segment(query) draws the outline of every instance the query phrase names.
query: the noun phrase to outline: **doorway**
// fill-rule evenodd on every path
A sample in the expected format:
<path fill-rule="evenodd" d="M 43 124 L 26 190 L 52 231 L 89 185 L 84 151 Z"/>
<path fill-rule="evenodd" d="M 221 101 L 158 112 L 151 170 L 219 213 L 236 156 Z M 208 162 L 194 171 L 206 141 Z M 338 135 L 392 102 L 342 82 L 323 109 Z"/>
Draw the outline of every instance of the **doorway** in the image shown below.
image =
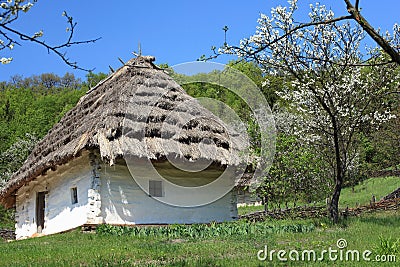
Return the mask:
<path fill-rule="evenodd" d="M 45 212 L 45 197 L 47 192 L 39 192 L 37 193 L 36 204 L 36 219 L 37 229 L 37 233 L 42 233 L 43 228 L 44 230 Z"/>

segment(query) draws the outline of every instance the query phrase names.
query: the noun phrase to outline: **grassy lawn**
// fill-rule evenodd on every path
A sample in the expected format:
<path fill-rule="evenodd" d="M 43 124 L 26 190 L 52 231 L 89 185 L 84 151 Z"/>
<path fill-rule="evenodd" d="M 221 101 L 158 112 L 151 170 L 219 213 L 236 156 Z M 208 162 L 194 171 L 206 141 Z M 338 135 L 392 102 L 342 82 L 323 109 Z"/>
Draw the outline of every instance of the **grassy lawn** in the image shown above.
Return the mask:
<path fill-rule="evenodd" d="M 383 197 L 387 195 L 395 190 L 400 187 L 400 177 L 390 176 L 392 177 L 387 177 L 371 178 L 364 181 L 358 185 L 354 187 L 354 191 L 349 187 L 342 190 L 340 201 L 340 207 L 344 208 L 347 206 L 354 207 L 358 204 L 363 205 L 369 204 L 373 194 L 376 198 L 376 201 L 378 201 Z"/>
<path fill-rule="evenodd" d="M 339 226 L 332 226 L 327 220 L 281 221 L 271 221 L 263 223 L 270 225 L 274 230 L 264 234 L 246 234 L 234 233 L 230 235 L 212 236 L 191 238 L 187 236 L 170 238 L 165 235 L 134 236 L 127 234 L 105 234 L 81 233 L 77 230 L 67 233 L 7 243 L 0 243 L 0 266 L 7 266 L 269 266 L 273 265 L 296 266 L 300 265 L 307 266 L 311 265 L 318 266 L 375 266 L 377 262 L 329 261 L 327 256 L 324 261 L 311 262 L 305 261 L 294 261 L 282 262 L 278 261 L 275 253 L 274 262 L 257 260 L 257 252 L 267 245 L 269 250 L 315 250 L 318 254 L 324 249 L 337 249 L 336 243 L 338 239 L 343 238 L 347 241 L 347 249 L 352 250 L 357 249 L 361 251 L 368 250 L 372 251 L 371 258 L 378 254 L 391 254 L 396 255 L 397 265 L 400 260 L 400 244 L 394 244 L 395 239 L 400 237 L 400 211 L 370 214 L 357 218 L 350 218 Z M 297 232 L 281 226 L 298 225 L 313 225 L 310 231 Z M 387 266 L 396 266 L 395 262 L 378 265 Z M 380 245 L 381 241 L 386 241 L 385 245 Z"/>
<path fill-rule="evenodd" d="M 261 204 L 261 206 L 244 206 L 238 207 L 238 211 L 239 215 L 242 215 L 250 213 L 264 210 L 264 208 Z"/>

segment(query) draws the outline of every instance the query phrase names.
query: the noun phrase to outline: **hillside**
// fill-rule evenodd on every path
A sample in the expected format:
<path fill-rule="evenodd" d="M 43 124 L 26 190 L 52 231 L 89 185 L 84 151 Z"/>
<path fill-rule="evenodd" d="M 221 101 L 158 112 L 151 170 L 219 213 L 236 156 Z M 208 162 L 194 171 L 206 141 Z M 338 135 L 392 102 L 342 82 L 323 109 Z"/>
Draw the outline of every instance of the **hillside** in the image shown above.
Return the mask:
<path fill-rule="evenodd" d="M 383 177 L 371 178 L 364 181 L 357 185 L 353 188 L 349 187 L 343 189 L 340 200 L 340 207 L 344 208 L 349 207 L 354 207 L 358 204 L 359 205 L 365 205 L 369 203 L 374 195 L 377 202 L 378 201 L 395 190 L 400 187 L 400 177 L 390 176 L 388 177 Z"/>

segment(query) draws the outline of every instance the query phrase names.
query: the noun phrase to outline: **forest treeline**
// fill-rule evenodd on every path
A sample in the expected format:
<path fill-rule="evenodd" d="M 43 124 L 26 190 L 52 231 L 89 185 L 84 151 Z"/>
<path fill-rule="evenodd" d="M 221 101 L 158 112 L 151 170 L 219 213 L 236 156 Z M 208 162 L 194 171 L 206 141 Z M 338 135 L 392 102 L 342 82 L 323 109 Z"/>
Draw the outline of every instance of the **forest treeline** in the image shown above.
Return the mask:
<path fill-rule="evenodd" d="M 14 171 L 18 169 L 33 148 L 36 142 L 42 138 L 62 116 L 76 104 L 81 96 L 107 76 L 103 73 L 89 73 L 83 81 L 68 73 L 61 77 L 51 73 L 24 78 L 20 76 L 11 77 L 9 81 L 0 82 L 0 186 L 6 182 Z M 285 101 L 279 97 L 279 91 L 290 86 L 290 81 L 278 75 L 268 75 L 264 73 L 254 63 L 246 62 L 230 62 L 228 65 L 242 72 L 252 80 L 261 91 L 273 111 L 277 128 L 276 151 L 274 162 L 259 192 L 266 201 L 278 205 L 289 202 L 304 201 L 310 202 L 323 199 L 329 195 L 332 185 L 329 162 L 325 162 L 320 154 L 325 151 L 317 151 L 299 139 L 295 133 L 306 121 L 291 110 Z M 353 185 L 367 177 L 369 171 L 391 168 L 400 168 L 400 140 L 399 136 L 400 128 L 400 111 L 398 95 L 393 95 L 393 111 L 397 118 L 391 120 L 374 131 L 362 132 L 358 133 L 359 145 L 356 164 L 346 178 L 346 185 Z M 248 105 L 234 93 L 220 86 L 204 83 L 193 82 L 183 86 L 190 96 L 212 98 L 222 101 L 231 107 L 245 123 L 250 137 L 253 153 L 257 154 L 258 144 L 257 124 L 252 117 Z M 200 74 L 192 80 L 199 80 L 205 75 L 219 75 L 219 70 L 206 74 Z"/>

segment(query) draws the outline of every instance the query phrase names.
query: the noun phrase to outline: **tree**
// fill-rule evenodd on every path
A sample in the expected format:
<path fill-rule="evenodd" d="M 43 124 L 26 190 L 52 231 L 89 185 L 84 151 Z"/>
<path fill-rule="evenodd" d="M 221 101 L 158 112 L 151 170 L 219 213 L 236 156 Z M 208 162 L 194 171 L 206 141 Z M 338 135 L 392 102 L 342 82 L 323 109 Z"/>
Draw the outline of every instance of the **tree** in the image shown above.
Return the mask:
<path fill-rule="evenodd" d="M 255 50 L 251 52 L 248 56 L 252 56 L 265 50 L 268 50 L 269 46 L 282 39 L 282 38 L 286 38 L 295 33 L 304 29 L 311 28 L 320 25 L 327 25 L 336 23 L 342 21 L 355 21 L 374 41 L 382 50 L 374 50 L 375 54 L 371 53 L 371 57 L 379 58 L 383 52 L 388 53 L 390 60 L 387 59 L 379 64 L 396 63 L 400 65 L 400 27 L 397 23 L 393 27 L 393 35 L 390 35 L 390 33 L 386 32 L 385 36 L 382 36 L 379 31 L 374 28 L 370 25 L 365 17 L 363 17 L 361 13 L 360 0 L 355 0 L 355 4 L 353 5 L 350 0 L 343 0 L 346 5 L 349 15 L 337 17 L 332 16 L 328 18 L 316 20 L 312 20 L 306 23 L 297 23 L 293 22 L 293 27 L 284 29 L 283 32 L 268 42 L 260 46 Z M 200 56 L 200 60 L 209 60 L 218 57 L 225 48 L 229 47 L 226 41 L 225 41 L 223 47 L 218 50 L 214 45 L 212 48 L 214 55 L 207 58 L 205 55 Z M 297 9 L 297 0 L 288 0 L 289 4 Z M 223 29 L 225 33 L 225 38 L 226 40 L 226 32 L 228 29 L 227 27 Z M 364 62 L 361 64 L 369 64 L 368 62 Z"/>
<path fill-rule="evenodd" d="M 287 209 L 289 202 L 293 202 L 295 207 L 299 201 L 306 203 L 323 199 L 327 197 L 330 182 L 326 181 L 326 164 L 318 157 L 316 152 L 311 148 L 302 144 L 297 136 L 279 132 L 276 141 L 276 151 L 273 164 L 267 174 L 263 183 L 257 190 L 258 195 L 263 198 L 266 210 L 269 204 L 277 204 L 279 208 L 282 203 L 285 203 Z"/>
<path fill-rule="evenodd" d="M 297 9 L 297 0 L 292 0 L 287 7 L 276 7 L 271 10 L 271 17 L 261 14 L 256 33 L 249 38 L 241 40 L 239 46 L 223 45 L 216 54 L 234 54 L 243 59 L 256 61 L 266 72 L 277 73 L 288 77 L 292 84 L 284 89 L 280 96 L 287 100 L 294 112 L 301 115 L 307 123 L 299 134 L 305 144 L 313 146 L 331 167 L 331 172 L 335 182 L 329 207 L 329 215 L 335 223 L 339 217 L 338 207 L 339 199 L 344 180 L 348 178 L 349 172 L 357 163 L 359 152 L 358 134 L 368 128 L 375 127 L 392 118 L 390 104 L 387 100 L 389 94 L 397 89 L 399 76 L 395 70 L 397 65 L 388 63 L 387 59 L 379 49 L 372 50 L 369 55 L 362 54 L 359 48 L 365 35 L 361 26 L 352 24 L 334 16 L 333 12 L 322 5 L 311 5 L 310 22 L 305 24 L 296 23 L 294 15 Z M 365 61 L 368 55 L 369 60 Z"/>
<path fill-rule="evenodd" d="M 12 27 L 12 24 L 24 13 L 28 12 L 32 8 L 34 4 L 25 0 L 0 0 L 0 51 L 6 49 L 13 49 L 15 45 L 22 45 L 22 42 L 32 42 L 44 47 L 50 52 L 54 53 L 64 61 L 64 63 L 73 68 L 88 71 L 87 69 L 78 66 L 77 62 L 71 60 L 67 57 L 66 53 L 62 51 L 65 48 L 76 45 L 96 42 L 99 38 L 81 41 L 72 41 L 77 23 L 73 21 L 73 18 L 64 11 L 62 15 L 66 17 L 68 25 L 67 30 L 69 34 L 66 42 L 54 45 L 50 45 L 40 38 L 45 34 L 41 30 L 31 35 L 25 33 Z M 0 63 L 5 64 L 9 63 L 14 59 L 10 58 L 0 57 Z M 38 0 L 34 0 L 35 4 Z"/>
<path fill-rule="evenodd" d="M 81 80 L 80 79 L 76 79 L 74 74 L 70 73 L 67 72 L 62 78 L 61 76 L 60 82 L 62 87 L 65 88 L 72 88 L 77 89 L 79 88 L 81 84 Z"/>
<path fill-rule="evenodd" d="M 25 134 L 30 133 L 41 139 L 53 125 L 70 109 L 76 104 L 80 97 L 86 93 L 86 91 L 81 84 L 80 79 L 72 79 L 72 75 L 65 75 L 63 78 L 51 73 L 52 80 L 59 81 L 53 85 L 56 87 L 47 88 L 42 80 L 43 75 L 36 75 L 22 79 L 15 79 L 5 85 L 4 90 L 0 90 L 0 154 L 6 150 L 20 138 L 25 138 Z M 72 87 L 67 87 L 66 83 L 72 85 Z"/>
<path fill-rule="evenodd" d="M 52 73 L 45 73 L 40 75 L 41 84 L 47 89 L 49 89 L 60 86 L 61 81 L 60 77 Z"/>
<path fill-rule="evenodd" d="M 395 168 L 400 169 L 400 134 L 400 95 L 392 94 L 393 109 L 392 112 L 396 117 L 389 123 L 382 125 L 379 129 L 364 133 L 363 140 L 363 148 L 362 155 L 365 162 L 364 169 L 369 173 L 389 168 Z"/>
<path fill-rule="evenodd" d="M 0 189 L 8 182 L 14 172 L 18 170 L 26 159 L 33 149 L 38 140 L 35 136 L 27 133 L 24 138 L 18 138 L 16 142 L 9 148 L 5 151 L 0 154 Z M 0 227 L 7 227 L 12 228 L 15 221 L 14 216 L 14 210 L 5 210 L 0 204 Z"/>
<path fill-rule="evenodd" d="M 238 60 L 236 61 L 232 61 L 228 62 L 228 66 L 238 70 L 244 74 L 252 80 L 256 84 L 258 88 L 260 88 L 270 107 L 274 107 L 277 102 L 279 98 L 276 93 L 283 85 L 284 79 L 278 75 L 269 75 L 264 72 L 257 64 L 251 61 L 247 62 Z"/>
<path fill-rule="evenodd" d="M 330 186 L 332 182 L 326 180 L 328 170 L 327 165 L 318 155 L 318 154 L 312 147 L 303 145 L 300 138 L 296 135 L 296 131 L 305 123 L 301 116 L 289 112 L 283 108 L 278 108 L 273 111 L 277 131 L 276 146 L 276 150 L 273 163 L 265 178 L 264 183 L 257 191 L 263 198 L 267 209 L 267 204 L 280 204 L 285 203 L 288 207 L 288 202 L 292 201 L 295 206 L 298 201 L 309 203 L 313 201 L 318 201 L 326 198 Z"/>
<path fill-rule="evenodd" d="M 18 170 L 31 152 L 38 141 L 37 137 L 33 135 L 27 133 L 24 138 L 25 139 L 18 138 L 16 142 L 7 150 L 0 154 L 0 189 L 4 186 L 10 178 L 13 173 Z"/>
<path fill-rule="evenodd" d="M 100 81 L 108 77 L 109 76 L 105 73 L 100 72 L 96 74 L 90 71 L 90 72 L 86 74 L 86 82 L 83 83 L 83 85 L 88 91 L 91 87 L 92 88 L 97 85 Z"/>

